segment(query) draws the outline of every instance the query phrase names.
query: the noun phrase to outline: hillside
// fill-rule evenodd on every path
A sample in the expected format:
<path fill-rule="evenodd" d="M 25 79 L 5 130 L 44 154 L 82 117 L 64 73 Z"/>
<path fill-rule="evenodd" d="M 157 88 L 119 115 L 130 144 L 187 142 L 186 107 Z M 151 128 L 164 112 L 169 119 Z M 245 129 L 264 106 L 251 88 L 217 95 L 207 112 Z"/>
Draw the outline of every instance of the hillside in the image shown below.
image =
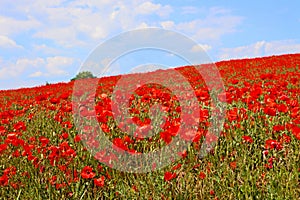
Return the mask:
<path fill-rule="evenodd" d="M 300 195 L 300 54 L 293 54 L 258 58 L 223 61 L 215 63 L 221 77 L 215 76 L 209 72 L 211 64 L 200 66 L 184 66 L 173 69 L 156 71 L 151 73 L 78 80 L 74 82 L 53 84 L 31 88 L 0 91 L 0 196 L 4 198 L 17 197 L 21 199 L 28 199 L 35 197 L 42 199 L 94 199 L 98 198 L 153 199 L 176 199 L 297 199 Z M 143 160 L 139 158 L 145 154 L 150 156 Z M 205 77 L 201 77 L 199 71 L 203 70 Z"/>

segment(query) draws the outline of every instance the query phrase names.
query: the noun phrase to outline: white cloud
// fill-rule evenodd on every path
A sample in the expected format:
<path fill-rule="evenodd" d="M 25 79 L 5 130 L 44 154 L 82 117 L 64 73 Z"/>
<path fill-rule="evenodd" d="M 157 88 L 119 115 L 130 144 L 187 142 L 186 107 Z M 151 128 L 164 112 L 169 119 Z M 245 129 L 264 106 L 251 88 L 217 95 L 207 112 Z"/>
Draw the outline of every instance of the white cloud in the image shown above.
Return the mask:
<path fill-rule="evenodd" d="M 296 43 L 295 41 L 291 40 L 284 40 L 286 41 L 281 41 L 269 42 L 265 44 L 265 50 L 266 54 L 275 54 L 292 53 L 299 53 L 300 51 L 300 43 Z"/>
<path fill-rule="evenodd" d="M 189 6 L 185 6 L 181 8 L 181 13 L 184 14 L 195 14 L 199 13 L 199 10 L 201 10 L 197 7 Z"/>
<path fill-rule="evenodd" d="M 67 48 L 89 44 L 100 41 L 108 37 L 110 34 L 126 30 L 144 27 L 153 26 L 157 23 L 150 20 L 151 16 L 157 16 L 160 18 L 166 18 L 173 11 L 171 5 L 165 5 L 145 0 L 126 1 L 116 0 L 91 0 L 87 1 L 81 0 L 77 0 L 68 2 L 60 0 L 53 1 L 41 1 L 28 0 L 16 4 L 14 9 L 21 15 L 27 16 L 27 20 L 20 20 L 4 17 L 0 18 L 0 26 L 5 27 L 3 34 L 8 35 L 12 33 L 22 33 L 22 31 L 34 29 L 32 35 L 36 38 L 49 39 L 62 46 Z"/>
<path fill-rule="evenodd" d="M 218 42 L 222 36 L 236 32 L 238 25 L 242 23 L 243 17 L 233 15 L 230 10 L 220 8 L 216 8 L 212 8 L 207 10 L 204 17 L 195 19 L 190 21 L 180 22 L 176 23 L 172 21 L 163 21 L 159 24 L 164 28 L 173 29 L 173 30 L 181 32 L 189 36 L 193 39 L 197 41 L 202 43 L 213 42 Z"/>
<path fill-rule="evenodd" d="M 42 52 L 48 54 L 53 54 L 55 55 L 63 53 L 62 50 L 63 49 L 59 49 L 48 46 L 50 45 L 42 44 L 38 44 L 40 45 L 34 44 L 33 47 L 33 49 L 39 52 Z"/>
<path fill-rule="evenodd" d="M 0 47 L 5 48 L 24 48 L 20 45 L 19 45 L 13 40 L 6 36 L 2 35 L 0 35 Z"/>
<path fill-rule="evenodd" d="M 174 8 L 167 4 L 155 3 L 150 0 L 136 0 L 132 1 L 110 0 L 84 0 L 66 1 L 60 0 L 50 1 L 42 1 L 26 0 L 16 4 L 14 9 L 21 15 L 27 16 L 25 20 L 19 20 L 7 17 L 0 17 L 0 25 L 3 29 L 5 35 L 21 33 L 28 30 L 32 30 L 32 37 L 36 38 L 49 39 L 62 47 L 68 48 L 79 47 L 90 47 L 96 43 L 100 43 L 110 35 L 122 31 L 148 27 L 159 26 L 167 29 L 181 32 L 196 40 L 201 43 L 210 43 L 220 39 L 224 35 L 235 32 L 237 27 L 241 22 L 243 18 L 231 14 L 230 10 L 219 8 L 206 9 L 188 6 L 180 8 L 182 12 L 189 13 L 196 13 L 200 10 L 203 17 L 189 21 L 177 22 L 170 20 L 169 16 L 173 12 Z M 153 16 L 158 19 L 153 21 Z"/>
<path fill-rule="evenodd" d="M 172 29 L 173 28 L 175 24 L 174 21 L 169 21 L 171 20 L 167 21 L 163 21 L 159 24 L 163 27 L 161 28 L 168 29 Z"/>
<path fill-rule="evenodd" d="M 159 4 L 155 4 L 151 2 L 147 1 L 139 5 L 135 8 L 135 12 L 137 12 L 139 14 L 150 14 L 154 12 L 155 12 L 161 8 L 161 5 Z"/>
<path fill-rule="evenodd" d="M 9 79 L 13 77 L 17 77 L 27 70 L 41 67 L 42 66 L 46 63 L 45 62 L 42 58 L 31 59 L 23 58 L 19 58 L 15 63 L 11 63 L 7 62 L 4 61 L 0 62 L 1 65 L 0 70 L 0 79 Z"/>
<path fill-rule="evenodd" d="M 121 69 L 119 63 L 117 62 L 115 62 L 115 60 L 109 57 L 104 58 L 99 62 L 91 61 L 92 60 L 87 61 L 81 69 L 83 71 L 90 71 L 95 75 L 98 77 L 109 76 L 116 75 L 121 73 Z"/>
<path fill-rule="evenodd" d="M 35 71 L 29 75 L 29 77 L 50 76 L 56 77 L 55 76 L 67 75 L 66 68 L 70 67 L 74 62 L 74 59 L 69 57 L 55 56 L 54 57 L 40 58 L 40 57 L 32 59 L 25 58 L 21 58 L 19 59 L 14 63 L 4 63 L 4 61 L 0 62 L 1 66 L 0 71 L 0 79 L 8 79 L 12 77 L 19 77 L 23 75 L 25 72 Z"/>
<path fill-rule="evenodd" d="M 29 77 L 34 77 L 32 78 L 40 77 L 44 74 L 40 71 L 37 71 L 29 75 Z"/>
<path fill-rule="evenodd" d="M 3 66 L 3 63 L 1 63 L 2 67 L 0 69 L 0 80 L 3 79 L 9 79 L 19 74 L 19 73 L 17 74 L 14 70 L 7 66 Z"/>
<path fill-rule="evenodd" d="M 61 45 L 68 48 L 78 45 L 82 45 L 83 43 L 77 40 L 76 36 L 75 31 L 72 27 L 58 28 L 54 28 L 53 30 L 50 26 L 49 28 L 46 28 L 41 31 L 39 31 L 33 35 L 34 37 L 39 38 L 48 39 L 52 40 L 60 45 Z"/>
<path fill-rule="evenodd" d="M 34 67 L 33 68 L 39 67 L 37 66 L 44 64 L 44 63 L 43 59 L 39 58 L 31 60 L 26 58 L 20 58 L 14 63 L 8 63 L 3 61 L 1 62 L 0 75 L 0 79 L 9 79 L 12 77 L 16 77 L 23 73 L 26 69 Z"/>
<path fill-rule="evenodd" d="M 144 22 L 140 23 L 137 27 L 137 29 L 141 29 L 150 27 L 147 23 Z"/>
<path fill-rule="evenodd" d="M 212 48 L 210 45 L 204 44 L 199 44 L 194 46 L 193 46 L 191 50 L 191 52 L 195 52 L 208 51 Z"/>
<path fill-rule="evenodd" d="M 171 6 L 168 5 L 164 6 L 160 5 L 162 4 L 156 4 L 149 1 L 147 1 L 142 3 L 135 8 L 135 12 L 138 14 L 147 15 L 155 13 L 160 16 L 165 17 L 163 16 L 168 16 L 172 11 L 172 10 Z"/>
<path fill-rule="evenodd" d="M 221 50 L 219 57 L 221 60 L 237 58 L 262 57 L 261 56 L 275 55 L 293 53 L 299 53 L 300 51 L 300 44 L 295 41 L 291 40 L 284 40 L 280 41 L 273 41 L 269 42 L 263 41 L 259 41 L 255 43 L 248 45 L 232 48 L 225 48 Z"/>
<path fill-rule="evenodd" d="M 73 64 L 74 60 L 73 58 L 58 56 L 54 56 L 56 57 L 48 57 L 46 60 L 47 65 L 46 63 L 47 74 L 48 76 L 63 75 L 67 75 L 67 72 L 63 69 L 67 67 L 68 67 Z"/>
<path fill-rule="evenodd" d="M 43 58 L 27 59 L 29 58 L 21 58 L 17 60 L 15 66 L 18 68 L 23 70 L 27 68 L 37 68 L 45 64 L 45 62 Z"/>
<path fill-rule="evenodd" d="M 28 19 L 22 20 L 15 19 L 10 17 L 2 16 L 0 16 L 0 20 L 1 34 L 7 36 L 16 34 L 33 29 L 37 28 L 41 25 L 40 22 L 32 17 L 28 17 Z"/>

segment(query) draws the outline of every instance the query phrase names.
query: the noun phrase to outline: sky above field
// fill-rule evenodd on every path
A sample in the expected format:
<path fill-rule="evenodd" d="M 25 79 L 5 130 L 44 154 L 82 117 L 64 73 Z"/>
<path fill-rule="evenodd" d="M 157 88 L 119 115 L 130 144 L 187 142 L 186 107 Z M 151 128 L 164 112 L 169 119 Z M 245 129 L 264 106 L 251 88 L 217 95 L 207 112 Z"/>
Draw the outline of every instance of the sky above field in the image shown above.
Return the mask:
<path fill-rule="evenodd" d="M 62 0 L 20 0 L 16 1 L 6 0 L 0 0 L 0 89 L 8 89 L 43 85 L 47 82 L 51 83 L 68 81 L 75 76 L 90 53 L 98 45 L 121 33 L 139 28 L 158 27 L 181 33 L 195 41 L 205 50 L 212 61 L 226 60 L 236 58 L 255 57 L 300 52 L 300 1 L 294 0 L 287 1 L 279 0 L 252 1 L 208 0 L 174 0 L 170 1 L 154 0 L 77 0 L 70 1 Z M 153 52 L 148 52 L 147 56 L 160 57 L 166 62 L 165 56 L 158 56 Z M 180 65 L 185 64 L 174 59 L 168 65 Z M 121 64 L 126 65 L 126 61 Z"/>

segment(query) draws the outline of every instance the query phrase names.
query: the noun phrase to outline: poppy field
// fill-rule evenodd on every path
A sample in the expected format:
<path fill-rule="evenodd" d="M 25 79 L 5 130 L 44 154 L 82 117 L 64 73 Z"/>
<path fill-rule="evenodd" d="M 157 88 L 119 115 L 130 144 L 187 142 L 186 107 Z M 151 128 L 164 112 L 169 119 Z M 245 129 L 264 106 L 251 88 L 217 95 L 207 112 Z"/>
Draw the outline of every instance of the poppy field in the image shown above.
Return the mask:
<path fill-rule="evenodd" d="M 226 104 L 224 123 L 217 137 L 208 132 L 208 126 L 212 123 L 211 118 L 212 107 L 219 107 L 213 104 L 210 93 L 203 79 L 194 66 L 179 67 L 174 69 L 187 79 L 198 101 L 199 117 L 192 117 L 193 113 L 187 118 L 182 112 L 178 97 L 169 89 L 158 84 L 140 85 L 128 99 L 127 107 L 131 120 L 137 125 L 133 128 L 124 126 L 127 119 L 115 119 L 116 111 L 112 109 L 112 96 L 113 92 L 122 94 L 122 90 L 115 91 L 115 86 L 122 76 L 117 76 L 77 80 L 75 84 L 89 85 L 89 82 L 97 82 L 98 86 L 95 94 L 89 94 L 87 90 L 73 91 L 75 82 L 51 84 L 39 87 L 0 91 L 0 199 L 300 199 L 300 54 L 289 54 L 279 56 L 223 61 L 215 63 L 222 78 L 226 92 L 217 95 L 218 101 Z M 115 151 L 126 151 L 133 155 L 153 151 L 169 145 L 177 136 L 181 140 L 190 142 L 189 148 L 175 153 L 181 158 L 164 167 L 155 169 L 157 163 L 153 163 L 151 171 L 146 173 L 132 173 L 115 169 L 113 164 L 125 162 L 121 157 L 111 152 L 98 151 L 102 142 L 95 133 L 95 124 L 89 123 L 89 117 L 94 111 L 98 125 L 109 140 L 116 147 Z M 183 126 L 181 118 L 198 124 L 196 134 L 191 135 L 187 132 L 178 133 L 179 128 Z M 206 156 L 198 156 L 205 138 L 216 143 L 214 147 L 208 150 Z M 85 102 L 93 102 L 93 109 L 75 105 L 73 99 L 78 97 L 84 98 Z M 126 79 L 128 88 L 136 84 L 135 77 L 142 74 L 128 74 Z M 78 113 L 86 119 L 80 122 L 82 126 L 78 129 L 78 123 L 74 117 Z M 160 112 L 153 115 L 149 114 L 152 106 L 156 106 Z M 181 87 L 180 82 L 173 82 L 174 87 Z M 146 74 L 160 73 L 160 70 Z"/>

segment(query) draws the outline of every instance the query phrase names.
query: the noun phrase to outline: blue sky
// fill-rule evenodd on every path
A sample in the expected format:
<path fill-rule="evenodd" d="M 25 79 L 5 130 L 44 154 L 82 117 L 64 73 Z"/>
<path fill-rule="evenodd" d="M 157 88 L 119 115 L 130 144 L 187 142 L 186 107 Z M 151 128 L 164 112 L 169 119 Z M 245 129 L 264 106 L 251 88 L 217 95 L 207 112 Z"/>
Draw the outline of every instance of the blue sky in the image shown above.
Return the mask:
<path fill-rule="evenodd" d="M 263 1 L 240 1 L 218 0 L 213 1 L 195 0 L 176 0 L 170 1 L 152 0 L 76 0 L 72 1 L 56 0 L 51 1 L 41 0 L 24 0 L 20 1 L 0 0 L 0 89 L 7 89 L 43 85 L 47 82 L 52 83 L 56 82 L 67 81 L 74 77 L 92 50 L 110 38 L 123 32 L 139 28 L 158 27 L 179 32 L 197 42 L 207 53 L 212 61 L 226 60 L 236 58 L 255 57 L 300 52 L 300 20 L 300 1 L 267 0 Z M 179 60 L 177 64 L 174 60 L 168 65 L 182 65 Z M 127 63 L 122 61 L 123 66 Z"/>

